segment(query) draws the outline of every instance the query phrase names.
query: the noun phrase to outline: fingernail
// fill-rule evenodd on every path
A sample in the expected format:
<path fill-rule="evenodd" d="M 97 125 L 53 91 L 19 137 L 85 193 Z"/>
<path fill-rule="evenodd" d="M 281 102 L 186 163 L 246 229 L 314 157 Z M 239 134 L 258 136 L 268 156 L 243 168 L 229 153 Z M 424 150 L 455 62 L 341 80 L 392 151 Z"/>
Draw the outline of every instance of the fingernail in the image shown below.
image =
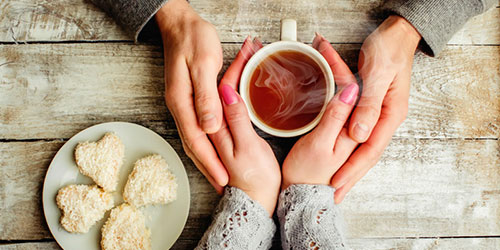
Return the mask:
<path fill-rule="evenodd" d="M 312 47 L 316 49 L 318 49 L 318 46 L 321 40 L 319 37 L 320 37 L 320 34 L 317 32 L 315 32 L 315 37 L 313 38 Z"/>
<path fill-rule="evenodd" d="M 251 36 L 247 36 L 241 47 L 242 50 L 245 46 L 247 46 L 247 44 L 252 42 Z"/>
<path fill-rule="evenodd" d="M 223 84 L 221 88 L 221 92 L 223 99 L 223 100 L 226 105 L 230 105 L 234 104 L 238 102 L 238 97 L 236 94 L 235 90 L 230 86 L 226 84 Z"/>
<path fill-rule="evenodd" d="M 364 124 L 360 123 L 356 123 L 356 124 L 353 131 L 354 133 L 354 137 L 359 141 L 364 141 L 367 139 L 369 130 L 368 131 L 368 126 Z"/>
<path fill-rule="evenodd" d="M 215 115 L 211 114 L 205 114 L 201 119 L 201 123 L 203 130 L 207 132 L 211 132 L 213 128 L 215 128 L 217 124 L 216 118 Z"/>
<path fill-rule="evenodd" d="M 250 42 L 251 42 L 252 39 L 250 35 L 248 35 L 245 40 L 243 44 Z"/>
<path fill-rule="evenodd" d="M 259 37 L 255 37 L 253 41 L 253 49 L 254 51 L 253 50 L 254 53 L 263 47 L 263 45 Z"/>
<path fill-rule="evenodd" d="M 321 41 L 327 41 L 325 37 L 319 33 L 317 32 L 316 31 L 316 36 L 318 36 L 319 37 Z"/>
<path fill-rule="evenodd" d="M 260 37 L 256 37 L 253 39 L 253 43 L 262 45 L 262 43 L 260 39 Z"/>
<path fill-rule="evenodd" d="M 319 38 L 321 39 L 319 40 L 323 40 L 324 38 L 319 32 L 315 32 L 315 36 Z"/>
<path fill-rule="evenodd" d="M 347 87 L 343 89 L 339 97 L 340 101 L 341 101 L 347 104 L 352 105 L 356 99 L 358 92 L 358 87 L 357 83 L 352 83 L 347 86 Z"/>

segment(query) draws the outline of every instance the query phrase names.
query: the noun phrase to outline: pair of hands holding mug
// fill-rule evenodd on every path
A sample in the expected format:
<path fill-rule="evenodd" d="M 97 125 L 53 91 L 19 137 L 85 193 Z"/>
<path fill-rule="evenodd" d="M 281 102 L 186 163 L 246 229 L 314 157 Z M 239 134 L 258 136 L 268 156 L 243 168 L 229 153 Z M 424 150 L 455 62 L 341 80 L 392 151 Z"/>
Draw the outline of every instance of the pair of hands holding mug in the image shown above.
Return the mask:
<path fill-rule="evenodd" d="M 156 13 L 156 20 L 159 26 L 164 43 L 166 92 L 165 97 L 167 105 L 176 123 L 186 153 L 217 191 L 221 192 L 225 184 L 233 185 L 235 173 L 227 160 L 217 154 L 220 149 L 213 146 L 209 139 L 215 140 L 214 133 L 220 130 L 230 132 L 232 128 L 226 128 L 227 124 L 223 124 L 223 107 L 231 106 L 221 102 L 217 88 L 217 76 L 223 61 L 221 45 L 214 27 L 199 16 L 185 0 L 170 0 Z M 336 188 L 335 200 L 338 204 L 358 180 L 368 172 L 377 162 L 398 126 L 403 122 L 407 112 L 411 67 L 415 50 L 420 40 L 420 35 L 406 20 L 397 16 L 390 16 L 366 39 L 361 49 L 358 66 L 363 84 L 361 97 L 346 129 L 342 129 L 336 137 L 331 137 L 334 153 L 329 157 L 334 176 L 330 183 Z M 325 56 L 332 66 L 336 84 L 342 89 L 346 84 L 356 82 L 355 78 L 335 51 L 320 38 L 316 38 L 313 44 Z M 241 57 L 241 50 L 237 57 L 221 82 L 221 86 L 227 84 L 235 88 L 241 71 L 251 54 Z M 300 139 L 290 153 L 283 167 L 283 182 L 287 183 L 287 165 L 293 159 L 301 159 L 298 152 L 306 152 L 305 147 L 313 140 L 313 136 L 321 125 L 317 129 Z M 310 155 L 304 154 L 303 158 L 327 160 L 318 156 L 327 149 L 311 144 Z M 357 148 L 340 150 L 343 141 L 349 138 L 358 143 L 363 143 Z M 252 162 L 260 154 L 253 149 L 249 149 L 247 154 L 252 154 Z M 301 168 L 316 167 L 303 164 Z M 332 52 L 321 51 L 330 47 Z M 255 136 L 255 141 L 263 141 Z M 324 117 L 330 117 L 327 112 Z"/>
<path fill-rule="evenodd" d="M 334 174 L 347 159 L 358 143 L 349 136 L 344 126 L 354 106 L 358 92 L 358 86 L 350 70 L 327 40 L 320 36 L 316 36 L 313 45 L 325 58 L 332 68 L 335 79 L 346 79 L 335 82 L 340 90 L 330 102 L 320 122 L 314 130 L 298 140 L 286 158 L 281 170 L 272 150 L 265 140 L 258 136 L 252 126 L 246 107 L 241 98 L 235 91 L 242 72 L 248 60 L 263 45 L 257 40 L 252 41 L 248 37 L 235 59 L 226 72 L 219 86 L 219 93 L 222 99 L 224 118 L 221 129 L 215 133 L 209 136 L 229 174 L 229 185 L 241 189 L 266 209 L 272 215 L 274 211 L 280 188 L 284 189 L 293 184 L 316 184 L 329 185 Z M 313 158 L 315 163 L 310 164 Z"/>

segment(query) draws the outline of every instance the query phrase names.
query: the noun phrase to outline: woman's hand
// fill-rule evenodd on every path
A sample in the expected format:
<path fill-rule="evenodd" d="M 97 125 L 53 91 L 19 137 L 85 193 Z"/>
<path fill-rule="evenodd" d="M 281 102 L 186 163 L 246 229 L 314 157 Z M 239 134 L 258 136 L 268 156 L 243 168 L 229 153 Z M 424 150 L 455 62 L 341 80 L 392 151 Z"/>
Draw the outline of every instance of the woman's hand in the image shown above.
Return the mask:
<path fill-rule="evenodd" d="M 331 184 L 337 189 L 335 193 L 335 202 L 340 203 L 346 194 L 355 184 L 361 178 L 377 163 L 396 130 L 406 117 L 408 106 L 411 72 L 414 54 L 421 37 L 414 27 L 402 17 L 396 16 L 390 16 L 371 34 L 367 37 L 361 48 L 358 66 L 360 76 L 363 81 L 362 93 L 358 104 L 353 113 L 348 126 L 350 136 L 359 143 L 363 143 L 351 156 L 335 175 Z"/>
<path fill-rule="evenodd" d="M 279 191 L 281 177 L 279 165 L 271 148 L 264 139 L 260 138 L 252 127 L 245 104 L 235 90 L 238 84 L 241 73 L 247 61 L 255 51 L 263 46 L 257 41 L 253 42 L 247 39 L 238 55 L 226 72 L 219 87 L 219 92 L 222 97 L 223 108 L 225 120 L 220 130 L 217 133 L 209 135 L 216 148 L 222 161 L 226 167 L 229 174 L 229 185 L 241 189 L 252 199 L 260 204 L 272 215 L 274 211 Z"/>
<path fill-rule="evenodd" d="M 296 184 L 316 184 L 329 185 L 334 174 L 348 158 L 358 143 L 349 137 L 347 129 L 344 126 L 354 106 L 358 92 L 358 86 L 354 76 L 335 50 L 331 46 L 329 42 L 318 34 L 313 41 L 313 46 L 323 55 L 330 65 L 337 85 L 340 89 L 330 102 L 319 124 L 313 131 L 299 139 L 287 156 L 283 164 L 282 172 L 283 178 L 282 189 L 286 189 L 289 185 Z"/>
<path fill-rule="evenodd" d="M 228 175 L 215 150 L 208 138 L 206 133 L 214 133 L 220 129 L 222 121 L 222 108 L 217 89 L 217 76 L 222 66 L 222 51 L 220 42 L 215 29 L 212 25 L 201 18 L 189 5 L 185 0 L 170 0 L 156 13 L 156 20 L 162 35 L 164 45 L 165 91 L 165 97 L 166 103 L 176 123 L 186 153 L 219 193 L 228 182 Z"/>

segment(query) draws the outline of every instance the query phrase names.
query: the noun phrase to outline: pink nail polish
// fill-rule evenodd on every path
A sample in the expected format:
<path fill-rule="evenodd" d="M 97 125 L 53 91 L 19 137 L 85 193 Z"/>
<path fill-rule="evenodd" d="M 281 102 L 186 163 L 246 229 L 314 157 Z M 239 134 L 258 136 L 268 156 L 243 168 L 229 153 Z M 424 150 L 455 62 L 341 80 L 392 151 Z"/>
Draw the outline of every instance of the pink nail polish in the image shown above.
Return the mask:
<path fill-rule="evenodd" d="M 243 45 L 247 43 L 252 41 L 252 39 L 250 35 L 248 35 L 245 40 L 243 44 Z"/>
<path fill-rule="evenodd" d="M 252 43 L 252 39 L 251 36 L 247 36 L 247 37 L 243 43 L 240 49 L 241 50 L 247 46 L 249 45 L 246 45 Z"/>
<path fill-rule="evenodd" d="M 261 43 L 260 37 L 255 37 L 252 42 L 255 44 L 260 45 L 262 45 L 262 41 Z"/>
<path fill-rule="evenodd" d="M 317 51 L 318 49 L 319 44 L 321 41 L 320 35 L 321 36 L 318 32 L 317 32 L 315 32 L 315 36 L 312 43 L 312 47 L 316 49 Z"/>
<path fill-rule="evenodd" d="M 238 97 L 234 89 L 230 86 L 226 84 L 223 84 L 221 88 L 221 92 L 223 99 L 223 100 L 226 105 L 230 105 L 234 104 L 238 102 Z"/>
<path fill-rule="evenodd" d="M 323 35 L 318 32 L 316 32 L 316 34 L 319 38 L 321 42 L 325 41 L 329 42 L 328 41 Z"/>
<path fill-rule="evenodd" d="M 255 37 L 253 41 L 253 51 L 254 53 L 263 47 L 263 45 L 259 37 Z"/>
<path fill-rule="evenodd" d="M 352 83 L 346 87 L 342 90 L 342 92 L 339 97 L 340 101 L 341 101 L 347 104 L 352 105 L 356 99 L 357 98 L 358 90 L 359 89 L 357 83 Z"/>

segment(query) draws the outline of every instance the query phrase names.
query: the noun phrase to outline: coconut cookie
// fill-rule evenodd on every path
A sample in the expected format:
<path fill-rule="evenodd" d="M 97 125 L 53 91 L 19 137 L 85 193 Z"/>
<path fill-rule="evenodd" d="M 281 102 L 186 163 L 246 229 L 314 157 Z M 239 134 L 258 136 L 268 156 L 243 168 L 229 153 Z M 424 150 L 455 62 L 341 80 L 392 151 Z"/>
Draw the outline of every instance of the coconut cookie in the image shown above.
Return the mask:
<path fill-rule="evenodd" d="M 56 197 L 57 206 L 62 210 L 62 216 L 60 222 L 64 229 L 71 233 L 87 233 L 92 226 L 103 217 L 106 211 L 112 208 L 114 204 L 112 195 L 103 190 L 96 185 L 70 185 L 60 189 Z"/>
<path fill-rule="evenodd" d="M 120 138 L 113 133 L 106 133 L 98 142 L 82 142 L 77 145 L 75 149 L 75 157 L 76 163 L 82 174 L 83 174 L 91 178 L 106 191 L 115 191 L 119 177 L 119 171 L 123 163 L 124 151 L 124 146 Z"/>
<path fill-rule="evenodd" d="M 177 198 L 177 185 L 176 178 L 172 172 L 171 172 L 165 159 L 159 155 L 155 154 L 140 159 L 134 164 L 134 168 L 127 181 L 123 195 L 125 201 L 137 207 L 138 207 L 150 204 L 166 204 L 173 201 Z"/>
<path fill-rule="evenodd" d="M 115 208 L 111 211 L 110 216 L 102 228 L 102 235 L 101 246 L 103 250 L 146 250 L 151 249 L 150 233 L 149 229 L 146 228 L 144 215 L 136 208 L 128 204 L 125 203 Z"/>

